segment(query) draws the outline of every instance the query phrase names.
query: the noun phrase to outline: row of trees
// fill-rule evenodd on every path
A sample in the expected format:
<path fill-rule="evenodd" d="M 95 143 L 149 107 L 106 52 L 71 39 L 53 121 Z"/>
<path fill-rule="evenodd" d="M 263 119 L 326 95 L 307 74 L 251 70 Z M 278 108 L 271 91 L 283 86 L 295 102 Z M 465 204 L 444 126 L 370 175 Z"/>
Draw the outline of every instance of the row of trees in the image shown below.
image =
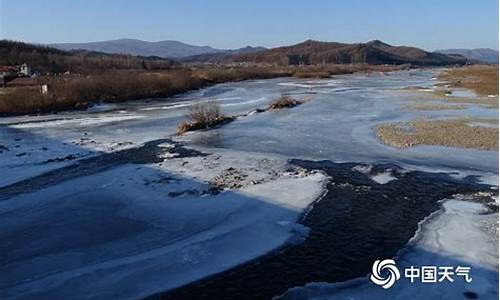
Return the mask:
<path fill-rule="evenodd" d="M 62 73 L 68 71 L 75 73 L 86 74 L 102 73 L 103 71 L 110 70 L 132 69 L 155 70 L 168 69 L 178 64 L 173 61 L 157 57 L 141 57 L 135 56 L 84 51 L 74 51 L 68 52 L 53 48 L 14 41 L 4 40 L 0 40 L 0 65 L 18 65 L 26 63 L 33 67 L 43 74 L 48 73 Z"/>

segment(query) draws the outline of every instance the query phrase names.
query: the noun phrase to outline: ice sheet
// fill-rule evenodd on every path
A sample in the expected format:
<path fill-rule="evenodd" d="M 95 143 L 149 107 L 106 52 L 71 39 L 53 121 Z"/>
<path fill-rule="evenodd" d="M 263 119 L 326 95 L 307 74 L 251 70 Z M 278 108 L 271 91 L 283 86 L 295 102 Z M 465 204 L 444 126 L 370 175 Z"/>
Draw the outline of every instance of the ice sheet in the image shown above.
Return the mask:
<path fill-rule="evenodd" d="M 209 171 L 198 170 L 200 158 L 170 160 L 167 164 L 145 166 L 127 165 L 97 174 L 72 180 L 31 193 L 17 196 L 0 202 L 0 213 L 3 217 L 1 239 L 10 242 L 0 245 L 2 256 L 0 275 L 0 294 L 10 299 L 56 298 L 61 299 L 107 299 L 111 298 L 134 299 L 172 288 L 224 270 L 275 249 L 288 241 L 292 243 L 301 242 L 307 235 L 307 228 L 295 224 L 297 216 L 322 193 L 325 177 L 321 173 L 299 176 L 282 173 L 269 177 L 268 170 L 280 170 L 283 159 L 270 160 L 268 168 L 263 165 L 262 157 L 240 156 L 234 154 L 226 160 L 222 154 L 212 154 L 205 163 L 214 165 Z M 259 162 L 259 170 L 250 169 L 257 166 L 246 165 L 250 178 L 261 182 L 247 185 L 237 190 L 227 190 L 217 194 L 208 193 L 209 184 L 200 177 L 210 178 L 238 160 Z M 175 191 L 192 191 L 181 194 Z"/>

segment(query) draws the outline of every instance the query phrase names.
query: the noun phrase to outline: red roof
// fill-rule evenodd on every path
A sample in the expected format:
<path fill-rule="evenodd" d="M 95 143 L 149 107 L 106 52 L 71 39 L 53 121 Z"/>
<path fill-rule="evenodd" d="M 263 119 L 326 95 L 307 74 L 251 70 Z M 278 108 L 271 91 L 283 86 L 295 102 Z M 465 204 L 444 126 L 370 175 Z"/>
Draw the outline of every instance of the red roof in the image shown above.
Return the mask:
<path fill-rule="evenodd" d="M 24 86 L 31 86 L 38 85 L 38 82 L 36 78 L 22 77 L 18 77 L 20 78 L 16 78 L 6 83 L 8 84 L 5 84 L 9 87 Z"/>
<path fill-rule="evenodd" d="M 15 72 L 18 70 L 14 67 L 10 66 L 0 66 L 0 73 L 5 72 Z"/>

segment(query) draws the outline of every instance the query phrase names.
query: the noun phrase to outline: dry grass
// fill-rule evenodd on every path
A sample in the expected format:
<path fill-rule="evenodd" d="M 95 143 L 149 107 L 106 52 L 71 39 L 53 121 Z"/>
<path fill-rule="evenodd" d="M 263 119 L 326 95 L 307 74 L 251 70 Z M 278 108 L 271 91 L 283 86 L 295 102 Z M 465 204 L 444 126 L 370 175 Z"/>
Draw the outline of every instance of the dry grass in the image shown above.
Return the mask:
<path fill-rule="evenodd" d="M 446 96 L 442 93 L 436 92 L 431 92 L 426 95 L 430 95 L 432 97 L 431 99 L 422 97 L 409 97 L 410 100 L 421 101 L 432 101 L 439 100 L 451 103 L 464 104 L 468 104 L 477 105 L 489 108 L 498 108 L 498 98 L 472 98 L 458 97 Z"/>
<path fill-rule="evenodd" d="M 39 88 L 15 88 L 9 89 L 4 93 L 0 94 L 0 115 L 9 115 L 28 114 L 41 113 L 49 111 L 56 111 L 69 109 L 86 107 L 86 103 L 79 103 L 73 99 L 59 99 L 51 95 L 42 95 L 38 89 Z"/>
<path fill-rule="evenodd" d="M 492 108 L 499 108 L 499 103 L 498 98 L 480 97 L 473 98 L 465 97 L 446 96 L 447 90 L 436 90 L 431 92 L 425 92 L 433 98 L 435 98 L 431 100 L 440 100 L 452 103 L 463 104 L 469 104 L 482 106 Z M 416 100 L 426 100 L 419 97 L 417 98 L 412 97 Z"/>
<path fill-rule="evenodd" d="M 464 148 L 468 148 L 484 150 L 493 150 L 498 151 L 498 128 L 475 126 L 471 126 L 471 122 L 475 121 L 479 123 L 493 123 L 498 124 L 498 119 L 473 119 L 461 118 L 463 119 L 443 120 L 436 121 L 428 120 L 418 120 L 407 123 L 402 123 L 384 124 L 377 127 L 376 132 L 377 136 L 385 143 L 394 147 L 401 148 L 405 148 L 421 144 Z"/>
<path fill-rule="evenodd" d="M 458 68 L 449 69 L 439 74 L 439 79 L 445 81 L 445 83 L 437 84 L 435 89 L 431 91 L 418 87 L 409 87 L 404 90 L 411 91 L 422 92 L 434 99 L 423 99 L 420 97 L 409 97 L 415 100 L 441 100 L 452 103 L 477 105 L 494 108 L 499 108 L 498 93 L 498 66 L 486 65 L 474 65 Z M 479 97 L 459 97 L 450 95 L 452 88 L 466 88 L 474 91 Z M 489 95 L 496 95 L 496 97 L 485 97 Z"/>
<path fill-rule="evenodd" d="M 214 102 L 202 102 L 204 103 L 195 104 L 190 107 L 190 111 L 187 117 L 187 119 L 178 124 L 177 131 L 178 134 L 183 134 L 189 131 L 214 128 L 215 127 L 226 124 L 235 120 L 236 116 L 226 116 L 222 113 L 219 105 Z M 271 110 L 277 110 L 295 107 L 308 101 L 312 98 L 305 98 L 298 100 L 284 95 L 273 101 L 266 109 L 257 110 L 259 113 Z M 243 117 L 247 115 L 239 115 Z"/>
<path fill-rule="evenodd" d="M 49 85 L 49 94 L 43 95 L 35 88 L 16 88 L 0 95 L 0 115 L 40 113 L 69 109 L 87 107 L 89 103 L 96 100 L 110 102 L 166 96 L 189 89 L 193 83 L 190 78 L 178 73 L 178 76 L 161 76 L 157 74 L 153 74 L 130 72 L 115 72 L 101 75 L 70 78 L 61 77 L 47 78 L 43 80 Z"/>
<path fill-rule="evenodd" d="M 214 102 L 205 102 L 203 103 L 195 104 L 190 107 L 190 111 L 187 117 L 189 119 L 181 122 L 178 126 L 177 130 L 178 134 L 183 134 L 189 131 L 212 128 L 221 125 L 228 123 L 234 120 L 234 117 L 228 117 L 224 115 L 221 111 L 220 105 Z"/>
<path fill-rule="evenodd" d="M 462 104 L 466 104 L 477 105 L 490 108 L 499 108 L 499 102 L 497 97 L 477 97 L 473 98 L 465 97 L 447 96 L 448 90 L 444 89 L 437 89 L 430 91 L 417 87 L 408 87 L 399 91 L 405 91 L 421 93 L 425 94 L 425 97 L 412 95 L 407 98 L 413 100 L 420 102 L 425 101 L 434 101 L 438 100 L 447 102 L 451 103 Z M 428 104 L 422 103 L 423 106 Z"/>
<path fill-rule="evenodd" d="M 16 88 L 0 94 L 0 115 L 11 115 L 41 113 L 87 107 L 90 103 L 98 101 L 115 102 L 139 99 L 165 97 L 219 83 L 252 79 L 263 79 L 295 75 L 307 78 L 311 76 L 320 77 L 358 72 L 384 72 L 398 70 L 409 66 L 377 66 L 362 64 L 353 64 L 351 65 L 328 65 L 304 67 L 206 67 L 193 69 L 187 68 L 179 68 L 152 72 L 133 70 L 114 70 L 98 74 L 84 76 L 78 75 L 40 78 L 40 82 L 49 84 L 49 95 L 43 95 L 31 89 Z"/>
<path fill-rule="evenodd" d="M 267 110 L 278 110 L 286 108 L 290 108 L 303 104 L 309 100 L 311 100 L 306 98 L 298 100 L 288 96 L 283 95 L 271 102 Z"/>
<path fill-rule="evenodd" d="M 195 104 L 190 107 L 190 111 L 189 116 L 192 121 L 204 124 L 210 124 L 223 117 L 221 110 L 220 105 L 214 102 L 207 102 Z"/>
<path fill-rule="evenodd" d="M 156 72 L 122 71 L 113 71 L 98 75 L 42 78 L 42 82 L 49 84 L 49 95 L 41 95 L 37 90 L 17 88 L 4 93 L 0 94 L 0 115 L 9 115 L 39 113 L 85 107 L 90 103 L 95 101 L 116 102 L 139 99 L 165 97 L 218 83 L 251 79 L 262 79 L 283 76 L 290 76 L 292 73 L 277 69 L 269 69 L 257 68 L 237 68 L 219 69 L 215 68 L 205 69 L 176 69 Z"/>
<path fill-rule="evenodd" d="M 461 88 L 467 88 L 473 90 L 479 95 L 499 95 L 499 70 L 498 65 L 473 65 L 459 68 L 449 69 L 439 75 L 439 79 L 444 80 L 452 87 Z"/>

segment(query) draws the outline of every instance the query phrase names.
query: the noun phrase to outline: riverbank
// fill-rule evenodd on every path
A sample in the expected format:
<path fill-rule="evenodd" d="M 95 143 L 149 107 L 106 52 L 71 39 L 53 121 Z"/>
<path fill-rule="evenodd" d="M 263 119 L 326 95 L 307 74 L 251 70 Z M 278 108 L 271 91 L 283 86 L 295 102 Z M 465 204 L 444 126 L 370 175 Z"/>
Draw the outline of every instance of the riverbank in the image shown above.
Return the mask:
<path fill-rule="evenodd" d="M 405 148 L 420 145 L 433 145 L 451 147 L 469 148 L 481 150 L 487 150 L 498 151 L 498 139 L 499 135 L 498 124 L 498 119 L 478 119 L 459 118 L 461 119 L 443 120 L 428 120 L 422 119 L 404 123 L 395 123 L 379 125 L 375 130 L 378 137 L 385 143 L 392 146 L 400 148 Z"/>
<path fill-rule="evenodd" d="M 437 77 L 441 80 L 445 82 L 439 85 L 444 88 L 464 88 L 472 90 L 477 94 L 481 96 L 499 96 L 499 72 L 498 65 L 473 65 L 464 67 L 449 69 L 442 73 Z"/>
<path fill-rule="evenodd" d="M 440 80 L 430 87 L 409 87 L 403 90 L 407 92 L 420 94 L 411 96 L 413 103 L 404 105 L 402 109 L 412 111 L 442 111 L 444 115 L 448 111 L 458 111 L 451 116 L 436 118 L 429 117 L 431 113 L 426 113 L 423 117 L 404 122 L 395 122 L 376 125 L 374 130 L 379 139 L 386 144 L 401 149 L 419 145 L 430 145 L 498 151 L 498 117 L 490 118 L 474 116 L 470 113 L 479 112 L 484 115 L 487 110 L 497 110 L 499 105 L 498 96 L 498 66 L 488 65 L 474 65 L 465 67 L 446 69 L 442 71 L 433 79 Z"/>
<path fill-rule="evenodd" d="M 65 76 L 39 78 L 40 84 L 47 84 L 49 88 L 48 94 L 41 94 L 38 88 L 34 87 L 26 88 L 10 88 L 0 95 L 0 116 L 32 114 L 36 114 L 88 108 L 96 103 L 112 103 L 135 100 L 159 98 L 166 98 L 175 95 L 225 82 L 233 82 L 254 79 L 264 79 L 293 76 L 315 78 L 317 74 L 328 74 L 328 76 L 361 72 L 386 72 L 410 68 L 406 65 L 390 66 L 357 64 L 349 65 L 334 65 L 295 67 L 215 67 L 193 68 L 182 67 L 159 71 L 118 70 L 105 72 L 101 74 L 83 75 L 73 74 Z"/>

